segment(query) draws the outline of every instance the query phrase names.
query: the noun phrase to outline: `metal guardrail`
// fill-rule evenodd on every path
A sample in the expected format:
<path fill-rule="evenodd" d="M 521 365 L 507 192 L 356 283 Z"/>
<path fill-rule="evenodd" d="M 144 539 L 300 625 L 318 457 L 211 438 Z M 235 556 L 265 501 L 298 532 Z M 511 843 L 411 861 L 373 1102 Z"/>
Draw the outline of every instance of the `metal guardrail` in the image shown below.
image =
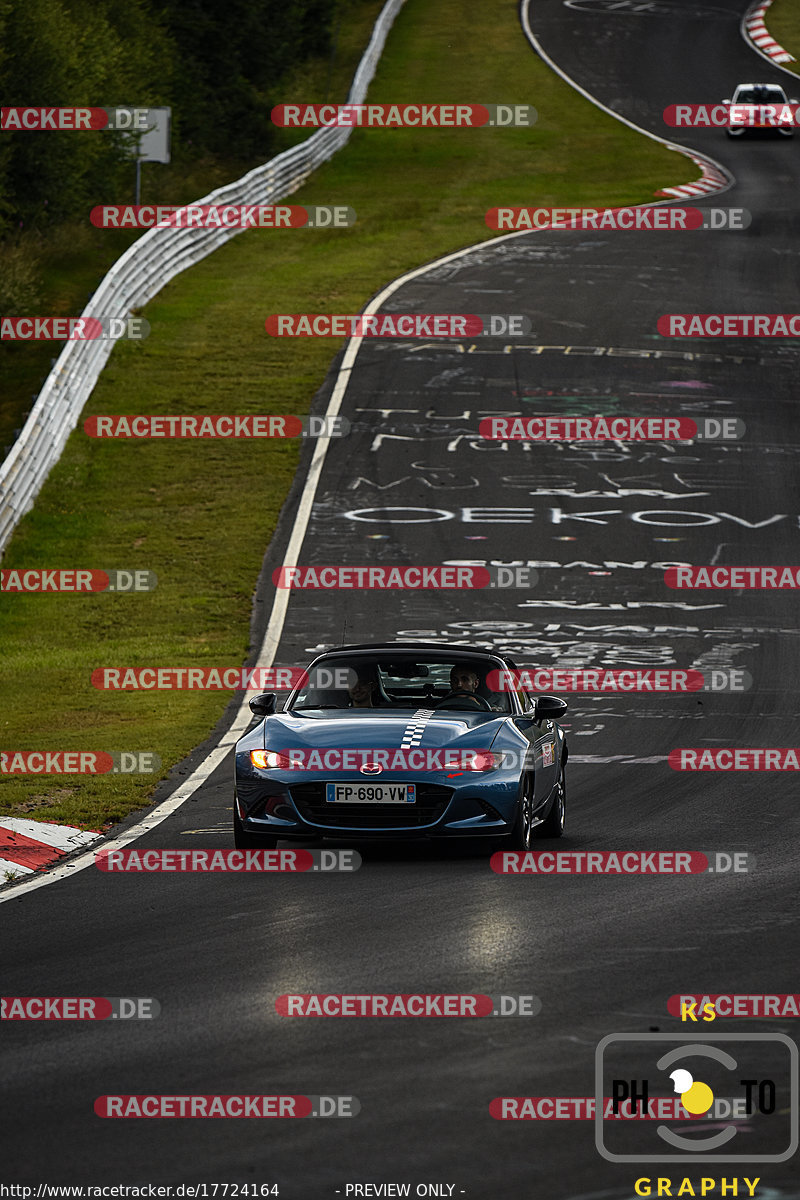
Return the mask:
<path fill-rule="evenodd" d="M 112 351 L 114 340 L 68 341 L 45 382 L 15 444 L 0 467 L 0 554 L 5 548 L 19 520 L 32 506 L 53 465 L 57 462 Z M 151 300 L 168 282 L 244 230 L 241 228 L 152 228 L 136 240 L 108 271 L 81 316 L 125 317 Z M 353 129 L 347 126 L 320 129 L 303 142 L 249 172 L 239 180 L 218 189 L 192 204 L 271 204 L 299 189 L 313 171 L 346 143 Z M 370 41 L 360 61 L 346 103 L 363 104 L 392 23 L 406 0 L 388 0 L 375 23 Z"/>

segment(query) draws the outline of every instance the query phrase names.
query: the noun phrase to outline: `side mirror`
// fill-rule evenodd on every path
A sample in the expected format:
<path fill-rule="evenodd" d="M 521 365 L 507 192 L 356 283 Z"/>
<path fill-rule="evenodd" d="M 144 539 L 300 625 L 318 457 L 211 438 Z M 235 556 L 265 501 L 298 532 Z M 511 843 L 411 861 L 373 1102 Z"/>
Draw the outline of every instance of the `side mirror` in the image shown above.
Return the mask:
<path fill-rule="evenodd" d="M 276 708 L 277 693 L 262 693 L 249 700 L 249 706 L 253 714 L 258 717 L 265 717 L 274 713 Z"/>
<path fill-rule="evenodd" d="M 537 698 L 536 703 L 536 715 L 538 720 L 558 720 L 568 708 L 568 703 L 561 698 L 551 695 L 542 695 Z"/>
<path fill-rule="evenodd" d="M 722 101 L 722 103 L 726 105 L 730 105 L 733 101 L 729 98 L 727 98 Z"/>

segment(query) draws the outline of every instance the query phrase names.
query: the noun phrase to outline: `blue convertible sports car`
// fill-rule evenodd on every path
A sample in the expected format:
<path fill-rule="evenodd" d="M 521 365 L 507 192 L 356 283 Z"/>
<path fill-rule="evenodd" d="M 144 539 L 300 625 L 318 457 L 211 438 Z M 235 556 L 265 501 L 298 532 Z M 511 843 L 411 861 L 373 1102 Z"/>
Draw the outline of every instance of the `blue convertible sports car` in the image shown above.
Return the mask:
<path fill-rule="evenodd" d="M 565 825 L 567 744 L 558 722 L 568 704 L 555 696 L 528 694 L 516 681 L 514 662 L 484 647 L 423 643 L 376 643 L 329 650 L 312 662 L 280 713 L 276 711 L 276 694 L 267 692 L 249 701 L 254 715 L 264 718 L 238 741 L 235 748 L 234 837 L 238 848 L 274 848 L 278 839 L 466 837 L 503 838 L 507 848 L 530 849 L 534 836 L 561 837 Z"/>

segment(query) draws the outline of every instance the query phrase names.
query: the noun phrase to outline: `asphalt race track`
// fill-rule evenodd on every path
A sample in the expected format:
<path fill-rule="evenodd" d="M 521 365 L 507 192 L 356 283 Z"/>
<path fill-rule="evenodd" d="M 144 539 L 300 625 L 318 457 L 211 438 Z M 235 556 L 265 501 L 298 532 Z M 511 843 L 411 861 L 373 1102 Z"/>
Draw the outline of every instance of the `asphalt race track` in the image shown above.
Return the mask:
<path fill-rule="evenodd" d="M 726 138 L 722 130 L 669 130 L 660 118 L 667 104 L 714 102 L 750 78 L 792 86 L 786 73 L 757 57 L 741 39 L 739 0 L 625 6 L 534 0 L 530 22 L 548 55 L 600 101 L 652 131 L 707 153 L 734 174 L 734 186 L 693 206 L 748 208 L 753 218 L 748 231 L 622 232 L 551 231 L 510 238 L 433 269 L 394 293 L 391 312 L 526 313 L 533 330 L 523 338 L 444 343 L 364 340 L 342 406 L 353 434 L 330 445 L 300 561 L 307 564 L 545 563 L 528 591 L 293 593 L 276 663 L 301 666 L 320 648 L 379 637 L 479 642 L 509 653 L 523 666 L 742 668 L 753 678 L 748 692 L 569 697 L 568 829 L 557 849 L 747 851 L 753 868 L 745 875 L 499 877 L 482 848 L 358 847 L 364 864 L 355 875 L 109 875 L 90 869 L 2 905 L 4 995 L 154 996 L 163 1008 L 156 1021 L 8 1023 L 4 1028 L 2 1070 L 16 1100 L 4 1120 L 4 1171 L 17 1182 L 98 1183 L 277 1182 L 282 1198 L 343 1197 L 348 1183 L 453 1183 L 455 1197 L 628 1200 L 639 1176 L 760 1176 L 759 1196 L 789 1200 L 800 1193 L 796 1163 L 685 1165 L 608 1162 L 596 1152 L 592 1122 L 496 1121 L 488 1111 L 495 1096 L 593 1096 L 595 1047 L 610 1032 L 687 1032 L 666 1004 L 678 993 L 791 993 L 798 979 L 797 784 L 791 773 L 674 772 L 665 759 L 677 747 L 790 747 L 797 744 L 798 604 L 791 591 L 674 591 L 664 584 L 664 564 L 797 565 L 800 510 L 795 416 L 800 343 L 797 339 L 663 339 L 655 325 L 663 313 L 790 313 L 798 307 L 800 138 Z M 746 437 L 730 443 L 488 444 L 476 432 L 482 416 L 519 412 L 739 418 Z M 263 1093 L 357 1095 L 362 1110 L 355 1119 L 282 1121 L 100 1120 L 92 1109 L 100 1094 Z M 537 994 L 543 1007 L 535 1019 L 288 1019 L 274 1013 L 280 993 L 416 992 Z M 231 763 L 136 847 L 231 847 Z M 790 1019 L 716 1021 L 712 1032 L 796 1034 Z M 265 562 L 262 599 L 291 532 L 290 504 Z M 771 1143 L 758 1114 L 737 1136 L 744 1146 Z M 631 1136 L 642 1156 L 656 1143 L 643 1122 Z M 761 1075 L 780 1069 L 766 1047 Z M 336 370 L 317 401 L 323 410 Z"/>

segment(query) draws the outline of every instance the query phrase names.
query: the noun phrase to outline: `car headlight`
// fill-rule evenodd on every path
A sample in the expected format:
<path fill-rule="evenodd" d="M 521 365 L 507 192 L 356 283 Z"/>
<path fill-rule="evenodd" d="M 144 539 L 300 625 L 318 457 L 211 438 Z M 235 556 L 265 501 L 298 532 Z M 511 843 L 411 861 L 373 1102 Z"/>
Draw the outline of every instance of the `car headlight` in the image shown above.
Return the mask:
<path fill-rule="evenodd" d="M 251 763 L 259 769 L 279 769 L 286 770 L 291 768 L 291 759 L 286 755 L 278 752 L 263 750 L 251 750 L 250 755 Z"/>

